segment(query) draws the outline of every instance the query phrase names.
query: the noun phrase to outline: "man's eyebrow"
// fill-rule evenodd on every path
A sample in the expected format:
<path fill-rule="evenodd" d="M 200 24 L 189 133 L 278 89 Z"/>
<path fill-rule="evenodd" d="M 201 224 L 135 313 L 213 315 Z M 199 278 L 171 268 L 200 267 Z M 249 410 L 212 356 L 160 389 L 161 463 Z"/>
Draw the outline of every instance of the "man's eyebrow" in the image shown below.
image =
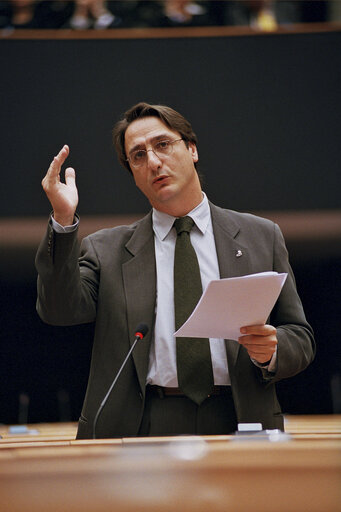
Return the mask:
<path fill-rule="evenodd" d="M 150 141 L 151 143 L 162 140 L 171 140 L 171 137 L 169 133 L 161 133 L 151 138 Z M 145 144 L 140 143 L 135 145 L 130 149 L 129 154 L 130 154 L 134 151 L 141 149 L 145 149 Z"/>
<path fill-rule="evenodd" d="M 151 139 L 151 142 L 162 140 L 171 140 L 171 138 L 170 134 L 166 133 L 162 133 L 164 134 L 160 134 L 156 136 Z"/>

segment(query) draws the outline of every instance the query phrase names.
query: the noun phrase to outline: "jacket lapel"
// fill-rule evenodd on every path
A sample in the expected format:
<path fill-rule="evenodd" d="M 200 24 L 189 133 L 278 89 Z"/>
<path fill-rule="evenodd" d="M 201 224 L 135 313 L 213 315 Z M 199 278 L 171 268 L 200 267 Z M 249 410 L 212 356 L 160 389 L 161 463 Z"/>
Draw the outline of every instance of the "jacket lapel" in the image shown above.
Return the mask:
<path fill-rule="evenodd" d="M 155 261 L 154 238 L 152 227 L 151 212 L 139 222 L 132 236 L 126 244 L 126 249 L 132 257 L 122 265 L 123 278 L 127 308 L 127 317 L 129 333 L 134 333 L 136 328 L 139 323 L 144 323 L 148 325 L 149 330 L 144 340 L 140 342 L 138 342 L 133 352 L 133 358 L 135 365 L 140 386 L 143 393 L 145 392 L 145 385 L 149 362 L 149 354 L 154 324 L 156 291 L 156 266 Z M 133 341 L 133 334 L 131 337 L 131 345 Z"/>
<path fill-rule="evenodd" d="M 227 278 L 240 276 L 249 274 L 251 270 L 250 265 L 250 257 L 248 248 L 244 245 L 238 242 L 238 235 L 240 231 L 240 227 L 230 211 L 218 207 L 210 203 L 213 228 L 215 239 L 220 275 L 221 278 Z M 230 376 L 232 378 L 235 373 L 235 366 L 240 346 L 235 340 L 225 340 Z"/>

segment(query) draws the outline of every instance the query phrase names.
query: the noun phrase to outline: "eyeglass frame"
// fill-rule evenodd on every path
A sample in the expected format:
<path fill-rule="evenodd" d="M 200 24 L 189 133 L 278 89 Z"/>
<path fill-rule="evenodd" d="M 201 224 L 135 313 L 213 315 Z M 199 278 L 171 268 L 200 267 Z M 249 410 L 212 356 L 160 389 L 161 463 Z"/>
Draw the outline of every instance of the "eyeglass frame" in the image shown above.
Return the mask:
<path fill-rule="evenodd" d="M 185 139 L 184 138 L 180 138 L 172 141 L 168 139 L 163 139 L 155 141 L 155 145 L 161 142 L 168 142 L 171 146 L 171 154 L 173 150 L 173 144 L 177 142 L 182 140 L 185 141 Z M 162 158 L 157 154 L 153 148 L 149 149 L 137 149 L 130 154 L 133 154 L 140 151 L 144 151 L 147 157 L 147 155 L 148 151 L 152 151 L 158 158 Z M 138 165 L 132 164 L 130 160 L 131 157 L 125 158 L 127 162 L 128 161 L 130 166 L 134 168 L 139 168 L 143 166 L 146 162 L 141 163 L 143 164 Z M 162 155 L 165 156 L 170 156 L 168 155 Z"/>

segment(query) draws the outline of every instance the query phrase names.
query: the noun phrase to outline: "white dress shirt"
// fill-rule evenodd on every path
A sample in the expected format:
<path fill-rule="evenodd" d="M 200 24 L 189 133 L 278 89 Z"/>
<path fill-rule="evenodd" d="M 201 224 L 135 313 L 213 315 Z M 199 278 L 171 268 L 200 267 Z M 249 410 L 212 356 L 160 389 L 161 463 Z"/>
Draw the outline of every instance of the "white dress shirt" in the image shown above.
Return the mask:
<path fill-rule="evenodd" d="M 156 318 L 154 337 L 151 348 L 149 368 L 147 378 L 147 383 L 168 387 L 178 387 L 176 363 L 176 339 L 174 335 L 175 328 L 174 309 L 173 275 L 174 271 L 174 257 L 176 238 L 176 232 L 173 226 L 175 217 L 169 215 L 153 209 L 153 227 L 155 238 L 155 250 L 157 279 Z M 202 202 L 188 214 L 193 220 L 195 224 L 190 233 L 191 242 L 197 254 L 200 269 L 203 291 L 212 279 L 220 279 L 219 270 L 209 205 L 205 193 Z M 228 372 L 225 344 L 223 339 L 210 339 L 210 345 L 215 385 L 226 385 L 230 384 Z"/>

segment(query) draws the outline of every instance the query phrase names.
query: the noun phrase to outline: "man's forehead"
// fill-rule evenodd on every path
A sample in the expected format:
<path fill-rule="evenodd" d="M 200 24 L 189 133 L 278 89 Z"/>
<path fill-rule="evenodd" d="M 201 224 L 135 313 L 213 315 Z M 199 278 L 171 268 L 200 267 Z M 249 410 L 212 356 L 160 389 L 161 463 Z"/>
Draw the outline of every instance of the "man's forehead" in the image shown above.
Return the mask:
<path fill-rule="evenodd" d="M 154 140 L 159 138 L 163 135 L 178 135 L 178 132 L 168 127 L 162 120 L 157 117 L 153 116 L 149 116 L 135 120 L 129 125 L 125 133 L 125 143 L 126 149 L 130 149 L 137 145 L 141 145 L 145 144 L 145 142 Z"/>

